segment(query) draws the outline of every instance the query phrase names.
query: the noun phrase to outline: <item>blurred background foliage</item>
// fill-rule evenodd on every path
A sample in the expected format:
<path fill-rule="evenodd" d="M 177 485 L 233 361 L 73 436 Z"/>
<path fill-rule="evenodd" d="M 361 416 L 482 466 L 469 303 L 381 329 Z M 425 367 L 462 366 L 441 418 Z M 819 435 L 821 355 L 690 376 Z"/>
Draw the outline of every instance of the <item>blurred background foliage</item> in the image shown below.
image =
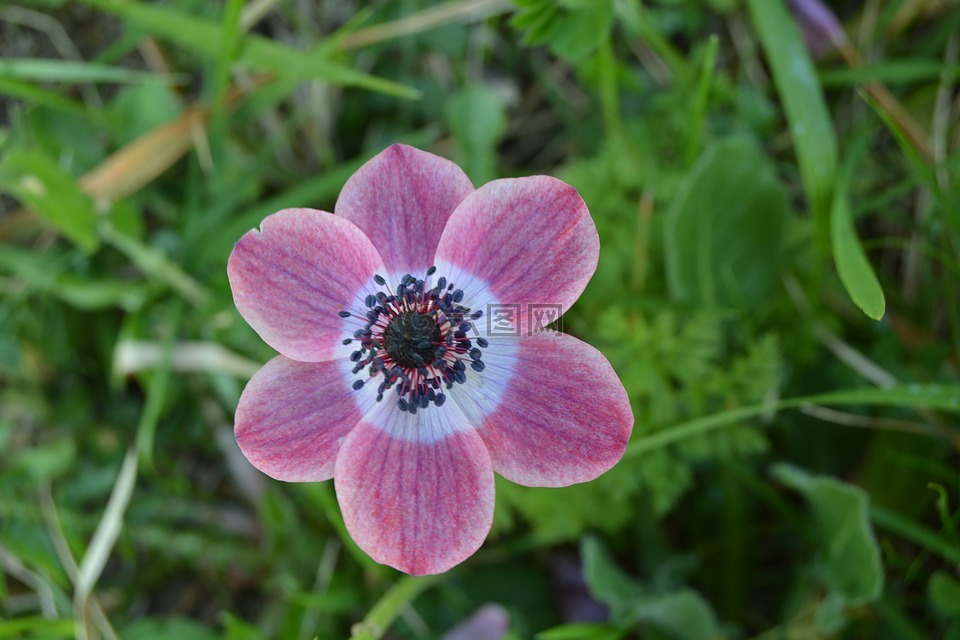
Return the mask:
<path fill-rule="evenodd" d="M 548 640 L 642 637 L 659 639 L 960 638 L 960 518 L 958 341 L 960 337 L 960 95 L 960 6 L 948 0 L 562 0 L 202 1 L 32 0 L 0 5 L 0 241 L 0 638 L 393 638 L 538 637 Z M 627 387 L 637 420 L 625 460 L 596 482 L 557 490 L 523 488 L 498 479 L 494 532 L 478 555 L 445 576 L 414 580 L 372 563 L 346 536 L 331 484 L 290 485 L 269 481 L 246 464 L 232 438 L 232 413 L 247 377 L 273 355 L 233 308 L 224 266 L 233 243 L 266 215 L 287 205 L 331 209 L 344 180 L 366 159 L 398 140 L 457 160 L 477 185 L 499 177 L 551 173 L 577 186 L 595 218 L 603 246 L 598 272 L 562 327 L 604 350 Z"/>

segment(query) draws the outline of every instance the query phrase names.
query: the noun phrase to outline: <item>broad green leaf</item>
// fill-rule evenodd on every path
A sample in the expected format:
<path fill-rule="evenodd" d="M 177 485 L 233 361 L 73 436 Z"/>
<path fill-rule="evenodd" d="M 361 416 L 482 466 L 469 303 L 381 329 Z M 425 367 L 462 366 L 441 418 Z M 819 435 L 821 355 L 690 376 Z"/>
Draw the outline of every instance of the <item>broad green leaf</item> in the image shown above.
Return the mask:
<path fill-rule="evenodd" d="M 10 151 L 0 166 L 0 187 L 13 195 L 68 238 L 87 251 L 93 251 L 98 245 L 97 229 L 99 217 L 90 198 L 80 188 L 76 181 L 59 167 L 54 161 L 41 152 L 35 150 L 15 149 Z"/>
<path fill-rule="evenodd" d="M 705 306 L 728 305 L 747 307 L 761 304 L 776 287 L 783 233 L 788 207 L 787 196 L 769 161 L 753 141 L 738 137 L 723 141 L 709 148 L 692 169 L 667 217 L 664 242 L 668 281 L 672 296 L 680 302 L 695 302 Z"/>
<path fill-rule="evenodd" d="M 558 56 L 572 62 L 578 62 L 583 60 L 598 48 L 604 39 L 609 36 L 613 23 L 613 0 L 591 0 L 574 8 L 560 17 L 550 35 L 549 49 Z"/>
<path fill-rule="evenodd" d="M 885 313 L 885 298 L 879 282 L 861 245 L 857 235 L 848 200 L 848 181 L 845 176 L 838 183 L 834 195 L 830 217 L 832 247 L 839 277 L 854 303 L 869 317 L 879 321 Z"/>
<path fill-rule="evenodd" d="M 931 602 L 940 614 L 950 616 L 960 616 L 960 580 L 942 571 L 937 571 L 932 576 L 928 584 L 928 594 Z"/>
<path fill-rule="evenodd" d="M 471 84 L 451 97 L 447 105 L 446 116 L 450 129 L 456 140 L 461 158 L 460 165 L 475 184 L 485 184 L 497 177 L 497 164 L 496 148 L 505 131 L 506 125 L 506 118 L 503 106 L 492 90 L 481 84 Z"/>
<path fill-rule="evenodd" d="M 623 621 L 636 608 L 636 603 L 643 598 L 644 589 L 617 565 L 600 539 L 596 536 L 588 535 L 583 538 L 580 547 L 584 579 L 592 596 L 610 608 L 613 621 Z"/>
<path fill-rule="evenodd" d="M 883 573 L 879 546 L 870 524 L 868 509 L 869 498 L 864 490 L 829 476 L 813 476 L 794 466 L 781 463 L 773 466 L 772 475 L 784 484 L 804 494 L 816 519 L 824 584 L 830 591 L 840 595 L 852 606 L 874 601 L 880 596 L 883 586 Z"/>
<path fill-rule="evenodd" d="M 637 604 L 632 616 L 636 622 L 649 624 L 675 640 L 707 640 L 718 637 L 718 626 L 714 613 L 707 601 L 697 593 L 689 589 L 682 589 L 672 593 L 645 597 Z"/>
<path fill-rule="evenodd" d="M 162 83 L 155 82 L 125 87 L 117 92 L 109 105 L 108 110 L 114 142 L 119 145 L 128 143 L 156 128 L 169 122 L 179 114 L 182 108 L 179 99 L 169 86 Z"/>
<path fill-rule="evenodd" d="M 589 536 L 584 538 L 581 547 L 584 577 L 591 594 L 610 608 L 613 620 L 626 627 L 650 625 L 675 640 L 708 640 L 717 636 L 718 631 L 715 617 L 708 603 L 697 593 L 688 589 L 662 594 L 653 594 L 631 578 L 616 564 L 598 538 Z"/>
<path fill-rule="evenodd" d="M 261 640 L 263 637 L 262 632 L 253 624 L 229 612 L 224 611 L 221 615 L 221 617 L 224 628 L 223 640 Z"/>
<path fill-rule="evenodd" d="M 787 10 L 784 0 L 748 0 L 747 4 L 772 72 L 773 78 L 784 109 L 795 148 L 805 193 L 814 218 L 818 256 L 821 261 L 826 262 L 829 230 L 827 223 L 837 165 L 838 147 L 831 119 L 814 67 L 793 16 Z"/>

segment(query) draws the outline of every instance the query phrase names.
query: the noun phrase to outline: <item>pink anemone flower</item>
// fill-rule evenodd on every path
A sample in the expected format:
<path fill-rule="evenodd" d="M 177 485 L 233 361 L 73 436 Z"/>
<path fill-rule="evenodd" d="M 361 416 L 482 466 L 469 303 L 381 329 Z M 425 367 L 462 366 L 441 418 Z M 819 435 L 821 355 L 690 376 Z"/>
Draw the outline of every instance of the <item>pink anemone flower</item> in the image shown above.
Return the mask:
<path fill-rule="evenodd" d="M 453 162 L 407 146 L 393 145 L 366 163 L 344 185 L 333 214 L 309 209 L 282 209 L 240 239 L 229 258 L 228 274 L 237 310 L 265 341 L 280 353 L 252 377 L 239 400 L 234 429 L 241 450 L 255 467 L 277 480 L 296 482 L 333 480 L 345 525 L 359 546 L 376 561 L 412 574 L 442 573 L 474 554 L 491 529 L 494 501 L 494 472 L 525 486 L 559 487 L 589 481 L 608 470 L 622 457 L 634 422 L 626 392 L 607 359 L 587 343 L 541 326 L 576 302 L 598 264 L 599 238 L 592 218 L 575 188 L 549 176 L 496 180 L 477 189 Z"/>

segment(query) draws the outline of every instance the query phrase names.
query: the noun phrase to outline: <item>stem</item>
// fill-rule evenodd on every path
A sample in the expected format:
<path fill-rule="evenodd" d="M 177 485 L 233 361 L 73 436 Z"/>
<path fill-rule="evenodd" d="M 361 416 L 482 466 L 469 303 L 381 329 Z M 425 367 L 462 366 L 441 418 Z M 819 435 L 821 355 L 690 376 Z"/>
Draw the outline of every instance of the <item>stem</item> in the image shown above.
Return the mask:
<path fill-rule="evenodd" d="M 411 604 L 421 592 L 438 582 L 442 576 L 437 575 L 429 576 L 405 576 L 393 585 L 380 599 L 369 612 L 363 621 L 352 626 L 351 640 L 379 640 L 389 628 L 402 610 Z"/>

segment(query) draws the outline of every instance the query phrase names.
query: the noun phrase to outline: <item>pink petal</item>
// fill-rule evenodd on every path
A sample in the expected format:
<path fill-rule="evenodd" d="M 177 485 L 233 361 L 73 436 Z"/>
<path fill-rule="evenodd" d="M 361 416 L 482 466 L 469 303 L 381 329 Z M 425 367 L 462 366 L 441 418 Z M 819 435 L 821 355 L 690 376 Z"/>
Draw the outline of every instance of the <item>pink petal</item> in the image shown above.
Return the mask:
<path fill-rule="evenodd" d="M 537 176 L 526 178 L 499 180 L 488 183 L 467 197 L 450 217 L 438 247 L 435 261 L 439 272 L 455 283 L 477 277 L 486 283 L 496 304 L 523 304 L 520 313 L 520 332 L 525 334 L 528 329 L 530 306 L 534 304 L 557 304 L 561 313 L 566 311 L 580 295 L 596 268 L 599 252 L 599 240 L 595 225 L 582 199 L 574 188 L 552 177 Z"/>
<path fill-rule="evenodd" d="M 494 481 L 490 457 L 481 439 L 452 403 L 419 411 L 415 416 L 399 411 L 393 403 L 379 404 L 346 438 L 337 457 L 335 472 L 336 491 L 347 529 L 358 545 L 376 561 L 415 575 L 442 573 L 466 559 L 479 548 L 491 528 L 494 502 Z"/>
<path fill-rule="evenodd" d="M 248 383 L 240 399 L 235 416 L 235 435 L 242 452 L 257 469 L 276 479 L 286 481 L 322 481 L 333 477 L 335 459 L 342 441 L 361 419 L 361 412 L 345 376 L 349 374 L 349 367 L 340 361 L 305 363 L 291 360 L 281 355 L 274 358 L 258 371 Z"/>
<path fill-rule="evenodd" d="M 474 190 L 470 180 L 457 165 L 443 158 L 405 145 L 394 144 L 366 163 L 347 181 L 336 203 L 335 213 L 353 222 L 374 242 L 390 272 L 391 282 L 408 273 L 419 277 L 430 266 L 447 219 L 461 201 Z"/>
<path fill-rule="evenodd" d="M 565 486 L 591 480 L 608 470 L 622 458 L 632 430 L 633 417 L 628 398 L 622 384 L 606 358 L 590 345 L 570 336 L 557 333 L 542 333 L 520 338 L 512 378 L 498 408 L 486 417 L 477 430 L 489 449 L 495 471 L 511 481 L 528 486 Z"/>
<path fill-rule="evenodd" d="M 373 245 L 360 229 L 348 221 L 325 212 L 308 209 L 285 209 L 267 217 L 259 230 L 252 230 L 245 234 L 235 246 L 228 263 L 228 274 L 236 306 L 244 318 L 270 346 L 290 358 L 303 361 L 321 361 L 334 357 L 340 341 L 352 332 L 337 312 L 349 307 L 362 308 L 362 292 L 369 286 L 375 273 L 384 269 L 381 259 Z"/>

